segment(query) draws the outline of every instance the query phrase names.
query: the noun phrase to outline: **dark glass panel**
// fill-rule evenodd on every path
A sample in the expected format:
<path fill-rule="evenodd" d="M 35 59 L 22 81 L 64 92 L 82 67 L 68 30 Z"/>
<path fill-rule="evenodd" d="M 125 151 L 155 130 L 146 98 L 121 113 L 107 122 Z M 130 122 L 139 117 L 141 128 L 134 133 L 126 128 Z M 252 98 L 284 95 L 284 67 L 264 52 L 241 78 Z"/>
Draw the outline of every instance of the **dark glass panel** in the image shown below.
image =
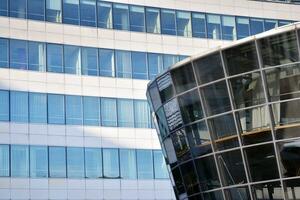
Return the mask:
<path fill-rule="evenodd" d="M 1 0 L 0 3 L 0 16 L 8 16 L 8 0 Z"/>
<path fill-rule="evenodd" d="M 243 187 L 239 187 L 227 189 L 226 188 L 225 193 L 226 199 L 233 200 L 251 200 L 248 188 L 249 187 L 245 186 Z"/>
<path fill-rule="evenodd" d="M 182 176 L 183 182 L 184 182 L 187 194 L 187 195 L 191 195 L 200 192 L 199 186 L 195 169 L 193 162 L 194 161 L 190 161 L 190 162 L 184 164 L 180 166 L 180 168 Z"/>
<path fill-rule="evenodd" d="M 162 138 L 166 137 L 167 136 L 169 132 L 168 129 L 168 125 L 166 119 L 165 113 L 163 107 L 161 107 L 156 113 L 156 118 L 159 130 L 159 132 Z"/>
<path fill-rule="evenodd" d="M 175 89 L 177 93 L 177 94 L 185 91 L 190 89 L 197 86 L 196 85 L 194 74 L 191 64 L 192 63 L 189 63 L 185 65 L 175 69 L 171 71 L 171 74 Z"/>
<path fill-rule="evenodd" d="M 222 191 L 220 190 L 211 192 L 208 193 L 204 193 L 203 195 L 205 200 L 221 200 L 225 199 L 223 197 Z"/>
<path fill-rule="evenodd" d="M 293 200 L 300 199 L 300 179 L 293 179 L 289 180 L 283 181 L 284 188 L 284 192 L 285 192 L 287 198 L 285 199 L 289 200 Z"/>
<path fill-rule="evenodd" d="M 177 165 L 177 159 L 176 154 L 172 140 L 170 136 L 168 137 L 163 141 L 163 145 L 165 152 L 166 156 L 166 160 L 167 164 L 169 164 L 171 168 Z"/>
<path fill-rule="evenodd" d="M 25 18 L 26 18 L 27 8 L 26 0 L 13 0 L 9 2 L 10 7 L 9 11 L 10 9 L 10 17 Z"/>
<path fill-rule="evenodd" d="M 181 129 L 172 134 L 171 135 L 172 140 L 176 155 L 178 160 L 181 161 L 187 160 L 191 157 L 190 152 L 190 147 L 189 147 L 187 139 L 185 134 L 185 130 L 183 129 Z"/>
<path fill-rule="evenodd" d="M 63 0 L 63 23 L 78 25 L 79 25 L 79 0 Z"/>
<path fill-rule="evenodd" d="M 51 44 L 47 44 L 47 71 L 50 72 L 61 73 L 64 71 L 63 66 L 63 45 Z"/>
<path fill-rule="evenodd" d="M 80 0 L 80 16 L 81 22 L 80 24 L 85 26 L 89 26 L 96 27 L 96 0 Z"/>
<path fill-rule="evenodd" d="M 81 51 L 81 61 L 82 75 L 84 75 L 97 76 L 98 74 L 99 69 L 98 68 L 98 49 L 96 48 L 91 48 L 85 47 L 83 48 L 82 46 Z"/>
<path fill-rule="evenodd" d="M 146 8 L 146 31 L 149 33 L 159 33 L 161 32 L 160 21 L 160 10 L 155 8 Z"/>
<path fill-rule="evenodd" d="M 253 198 L 259 200 L 281 200 L 285 199 L 283 197 L 281 185 L 279 181 L 277 182 L 270 182 L 253 185 L 251 187 Z"/>
<path fill-rule="evenodd" d="M 62 12 L 62 0 L 46 0 L 46 20 L 50 22 L 52 22 L 61 23 L 62 21 L 62 16 L 61 18 Z"/>
<path fill-rule="evenodd" d="M 277 21 L 275 20 L 266 20 L 265 19 L 264 24 L 265 31 L 267 31 L 277 27 L 278 25 L 277 26 Z"/>
<path fill-rule="evenodd" d="M 255 35 L 259 33 L 262 33 L 264 30 L 264 23 L 263 19 L 260 19 L 250 18 L 250 27 L 251 35 Z"/>
<path fill-rule="evenodd" d="M 186 198 L 186 192 L 183 184 L 182 177 L 181 173 L 180 172 L 179 168 L 176 168 L 172 170 L 172 175 L 176 190 L 177 194 L 177 196 L 182 198 L 183 200 L 185 196 Z"/>
<path fill-rule="evenodd" d="M 9 41 L 8 39 L 4 39 L 0 38 L 0 50 L 1 48 L 0 55 L 0 67 L 3 68 L 8 68 L 9 66 Z M 0 11 L 0 16 L 1 14 L 1 9 Z M 0 3 L 1 5 L 1 1 Z"/>
<path fill-rule="evenodd" d="M 148 88 L 149 94 L 151 98 L 152 108 L 153 106 L 154 111 L 156 111 L 162 104 L 160 99 L 160 95 L 158 90 L 157 85 L 154 81 Z"/>
<path fill-rule="evenodd" d="M 160 96 L 162 103 L 164 103 L 170 99 L 174 96 L 174 91 L 171 77 L 169 73 L 167 73 L 157 79 L 157 84 Z"/>
<path fill-rule="evenodd" d="M 28 66 L 28 47 L 27 49 L 28 41 L 18 40 L 11 39 L 9 43 L 10 43 L 10 68 L 27 70 Z"/>

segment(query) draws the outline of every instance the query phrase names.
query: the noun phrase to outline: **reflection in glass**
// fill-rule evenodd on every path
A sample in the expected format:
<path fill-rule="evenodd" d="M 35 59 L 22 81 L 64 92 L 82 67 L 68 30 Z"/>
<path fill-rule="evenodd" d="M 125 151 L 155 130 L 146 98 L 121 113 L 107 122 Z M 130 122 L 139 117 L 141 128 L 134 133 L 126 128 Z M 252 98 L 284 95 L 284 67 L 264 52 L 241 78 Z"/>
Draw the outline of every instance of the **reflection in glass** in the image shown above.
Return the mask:
<path fill-rule="evenodd" d="M 157 84 L 160 96 L 162 103 L 164 103 L 170 99 L 174 96 L 174 90 L 172 85 L 172 81 L 171 77 L 169 73 L 167 73 L 157 79 Z"/>
<path fill-rule="evenodd" d="M 176 168 L 172 170 L 172 174 L 173 182 L 174 182 L 178 198 L 179 197 L 181 198 L 179 199 L 184 199 L 184 197 L 186 197 L 185 189 L 183 184 L 182 177 L 178 166 L 177 168 Z"/>
<path fill-rule="evenodd" d="M 166 138 L 163 142 L 163 146 L 165 150 L 167 156 L 166 157 L 167 164 L 169 164 L 171 168 L 175 166 L 176 166 L 177 162 L 177 159 L 176 154 L 172 140 L 170 136 Z"/>
<path fill-rule="evenodd" d="M 147 57 L 148 63 L 148 69 L 149 79 L 152 80 L 156 77 L 156 75 L 162 72 L 163 70 L 163 56 L 161 54 L 151 53 L 146 54 L 149 56 Z M 0 62 L 0 67 L 1 65 L 1 60 Z M 1 43 L 1 39 L 0 41 Z"/>
<path fill-rule="evenodd" d="M 81 55 L 80 47 L 76 46 L 66 45 L 64 45 L 64 61 L 65 73 L 74 74 L 80 75 L 81 73 L 81 58 L 80 53 Z"/>
<path fill-rule="evenodd" d="M 75 25 L 79 25 L 79 0 L 63 0 L 63 23 L 71 24 Z"/>
<path fill-rule="evenodd" d="M 183 161 L 189 159 L 191 155 L 190 154 L 190 148 L 188 144 L 188 142 L 185 135 L 185 131 L 184 129 L 180 129 L 171 135 L 172 140 L 175 151 L 177 158 L 179 161 Z"/>
<path fill-rule="evenodd" d="M 227 189 L 226 188 L 225 193 L 226 199 L 235 200 L 248 200 L 252 199 L 250 197 L 249 191 L 247 186 L 243 187 L 239 187 Z"/>
<path fill-rule="evenodd" d="M 25 18 L 26 18 L 27 8 L 26 1 L 22 0 L 14 0 L 9 2 L 10 8 L 10 17 Z"/>
<path fill-rule="evenodd" d="M 96 0 L 80 0 L 80 17 L 81 21 L 80 24 L 85 26 L 89 26 L 96 27 Z"/>
<path fill-rule="evenodd" d="M 158 150 L 153 150 L 154 169 L 155 180 L 156 179 L 165 179 L 169 177 L 165 161 L 164 157 L 162 153 L 162 151 Z"/>
<path fill-rule="evenodd" d="M 168 130 L 168 125 L 166 119 L 165 113 L 163 107 L 161 107 L 156 113 L 156 119 L 158 124 L 159 132 L 162 138 L 163 138 L 167 136 L 169 131 Z"/>
<path fill-rule="evenodd" d="M 285 199 L 289 200 L 293 200 L 300 199 L 300 180 L 298 179 L 290 179 L 292 180 L 287 180 L 283 181 L 284 189 L 284 193 L 285 191 L 287 198 Z"/>
<path fill-rule="evenodd" d="M 253 185 L 251 187 L 252 193 L 255 199 L 260 200 L 272 200 L 270 199 L 279 200 L 283 200 L 283 197 L 281 185 L 279 181 L 277 182 L 271 182 L 259 184 Z"/>
<path fill-rule="evenodd" d="M 187 63 L 189 64 L 180 67 L 171 71 L 171 74 L 174 86 L 177 93 L 177 94 L 188 90 L 196 86 L 196 84 L 193 71 L 191 64 L 192 63 Z"/>
<path fill-rule="evenodd" d="M 36 42 L 29 42 L 28 45 L 28 61 L 29 61 L 28 65 L 28 69 L 38 71 L 45 72 L 45 67 L 46 55 L 45 45 L 44 43 Z M 0 64 L 1 66 L 1 62 L 0 60 Z"/>
<path fill-rule="evenodd" d="M 184 182 L 187 194 L 187 195 L 191 195 L 199 192 L 199 185 L 197 179 L 197 177 L 194 166 L 193 161 L 188 162 L 180 166 L 180 168 L 182 176 L 183 182 Z"/>
<path fill-rule="evenodd" d="M 277 21 L 275 20 L 266 20 L 264 21 L 264 25 L 265 31 L 266 31 L 270 30 L 276 27 L 277 27 Z"/>
<path fill-rule="evenodd" d="M 250 18 L 251 35 L 255 35 L 259 33 L 262 33 L 264 30 L 264 23 L 263 19 Z"/>
<path fill-rule="evenodd" d="M 28 122 L 28 116 L 29 112 L 28 103 L 28 93 L 26 92 L 11 91 L 10 94 L 10 120 L 14 122 Z"/>

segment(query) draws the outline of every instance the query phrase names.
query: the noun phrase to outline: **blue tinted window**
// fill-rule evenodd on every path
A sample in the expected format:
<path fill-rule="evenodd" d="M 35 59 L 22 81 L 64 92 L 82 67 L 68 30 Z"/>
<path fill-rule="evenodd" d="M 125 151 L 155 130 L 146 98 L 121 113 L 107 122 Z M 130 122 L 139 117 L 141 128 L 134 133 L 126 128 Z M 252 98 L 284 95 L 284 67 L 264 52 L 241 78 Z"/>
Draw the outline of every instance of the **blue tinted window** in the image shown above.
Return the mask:
<path fill-rule="evenodd" d="M 138 179 L 152 179 L 154 178 L 153 173 L 153 164 L 152 151 L 150 150 L 137 150 L 137 163 L 138 175 Z"/>
<path fill-rule="evenodd" d="M 179 61 L 178 58 L 178 56 L 174 55 L 169 55 L 165 54 L 164 56 L 163 54 L 163 61 L 164 69 L 166 69 L 170 67 Z"/>
<path fill-rule="evenodd" d="M 176 35 L 176 26 L 175 15 L 175 11 L 173 10 L 166 10 L 162 9 L 161 12 L 161 30 L 162 34 L 175 35 Z"/>
<path fill-rule="evenodd" d="M 8 40 L 6 39 L 0 39 L 0 50 L 1 48 L 0 55 L 0 67 L 8 68 L 9 67 L 8 62 Z"/>
<path fill-rule="evenodd" d="M 264 24 L 265 31 L 267 31 L 277 27 L 277 21 L 275 20 L 266 20 L 265 19 Z"/>
<path fill-rule="evenodd" d="M 241 39 L 249 36 L 250 34 L 250 25 L 249 18 L 245 18 L 239 17 L 236 19 L 237 27 L 237 33 L 238 39 Z"/>
<path fill-rule="evenodd" d="M 36 42 L 29 42 L 28 45 L 28 57 L 29 62 L 28 67 L 29 70 L 42 71 L 42 72 L 46 71 L 45 60 L 46 55 L 45 50 L 45 45 L 44 43 Z"/>
<path fill-rule="evenodd" d="M 116 99 L 108 98 L 101 98 L 101 122 L 102 126 L 107 126 L 116 127 L 117 125 L 117 112 L 116 103 Z"/>
<path fill-rule="evenodd" d="M 30 146 L 30 177 L 48 177 L 48 148 L 44 146 Z"/>
<path fill-rule="evenodd" d="M 118 99 L 117 103 L 118 107 L 118 126 L 121 127 L 134 127 L 134 119 L 133 104 L 133 100 L 125 99 Z"/>
<path fill-rule="evenodd" d="M 61 18 L 62 12 L 62 4 L 61 0 L 46 0 L 46 20 L 51 22 L 55 22 L 59 23 L 62 22 L 62 16 Z"/>
<path fill-rule="evenodd" d="M 99 126 L 100 124 L 100 105 L 99 98 L 95 97 L 83 97 L 83 102 L 84 110 L 83 108 L 84 113 L 83 114 L 84 118 L 83 123 L 84 121 L 84 125 L 94 125 Z"/>
<path fill-rule="evenodd" d="M 0 90 L 0 121 L 9 121 L 9 92 L 7 91 Z"/>
<path fill-rule="evenodd" d="M 291 21 L 281 20 L 279 21 L 278 22 L 278 26 L 282 26 L 287 25 L 293 23 Z"/>
<path fill-rule="evenodd" d="M 131 78 L 132 76 L 131 56 L 131 52 L 127 51 L 117 50 L 115 51 L 116 69 L 116 76 L 122 78 Z"/>
<path fill-rule="evenodd" d="M 134 100 L 134 109 L 135 127 L 138 128 L 149 128 L 151 127 L 150 118 L 150 111 L 148 106 L 147 101 L 141 100 Z"/>
<path fill-rule="evenodd" d="M 119 178 L 119 154 L 118 149 L 103 149 L 103 168 L 104 178 Z"/>
<path fill-rule="evenodd" d="M 149 75 L 149 79 L 152 80 L 156 77 L 155 76 L 163 71 L 163 56 L 161 54 L 149 53 L 148 54 L 148 63 Z"/>
<path fill-rule="evenodd" d="M 11 121 L 16 122 L 28 122 L 28 93 L 26 92 L 19 92 L 11 91 L 10 94 L 10 113 Z"/>
<path fill-rule="evenodd" d="M 136 154 L 135 150 L 120 149 L 120 166 L 121 178 L 126 179 L 135 179 L 137 178 L 136 161 Z"/>
<path fill-rule="evenodd" d="M 145 32 L 145 12 L 144 7 L 138 6 L 130 6 L 130 30 L 132 31 Z"/>
<path fill-rule="evenodd" d="M 227 40 L 235 40 L 236 38 L 236 34 L 235 21 L 235 17 L 227 16 L 222 16 L 222 39 Z"/>
<path fill-rule="evenodd" d="M 207 30 L 208 38 L 215 39 L 221 39 L 221 20 L 219 15 L 207 15 Z"/>
<path fill-rule="evenodd" d="M 81 25 L 88 26 L 96 27 L 96 0 L 80 0 L 80 12 L 81 18 L 80 16 L 81 21 Z"/>
<path fill-rule="evenodd" d="M 22 18 L 26 18 L 26 9 L 27 5 L 26 4 L 26 0 L 14 0 L 10 1 L 10 16 L 13 17 Z"/>
<path fill-rule="evenodd" d="M 85 148 L 85 173 L 87 178 L 98 178 L 102 177 L 102 156 L 101 149 L 95 148 Z"/>
<path fill-rule="evenodd" d="M 48 123 L 51 124 L 65 124 L 65 114 L 64 105 L 65 105 L 64 101 L 64 97 L 65 96 L 61 95 L 48 94 Z"/>
<path fill-rule="evenodd" d="M 64 23 L 78 25 L 79 23 L 79 0 L 63 0 L 63 21 Z"/>
<path fill-rule="evenodd" d="M 205 14 L 199 13 L 192 13 L 192 23 L 193 37 L 205 38 L 207 37 L 206 34 L 206 23 Z"/>
<path fill-rule="evenodd" d="M 8 16 L 8 0 L 0 0 L 0 16 Z"/>
<path fill-rule="evenodd" d="M 85 47 L 87 48 L 81 48 L 81 61 L 82 75 L 90 75 L 97 76 L 98 74 L 98 49 L 96 48 L 89 48 Z"/>
<path fill-rule="evenodd" d="M 11 145 L 11 176 L 14 177 L 28 177 L 29 175 L 29 153 L 28 146 L 20 145 Z"/>
<path fill-rule="evenodd" d="M 250 18 L 251 36 L 252 35 L 254 35 L 260 33 L 264 31 L 264 21 L 261 19 L 256 19 Z"/>
<path fill-rule="evenodd" d="M 159 33 L 161 32 L 160 23 L 160 10 L 155 8 L 146 8 L 146 28 L 148 33 Z"/>
<path fill-rule="evenodd" d="M 177 11 L 176 14 L 176 19 L 177 31 L 177 35 L 181 36 L 190 37 L 192 36 L 191 18 L 191 13 L 189 12 Z"/>
<path fill-rule="evenodd" d="M 99 2 L 99 0 L 97 4 L 98 16 L 98 27 L 103 28 L 112 28 L 112 5 L 111 3 Z"/>
<path fill-rule="evenodd" d="M 80 47 L 76 46 L 64 45 L 64 59 L 65 73 L 76 74 L 78 75 L 81 74 L 81 68 L 80 51 Z"/>
<path fill-rule="evenodd" d="M 29 121 L 33 123 L 47 123 L 47 96 L 46 94 L 34 93 L 29 93 Z"/>
<path fill-rule="evenodd" d="M 27 7 L 28 5 L 28 16 L 27 14 L 28 19 L 41 20 L 45 20 L 45 0 L 27 0 L 28 2 Z"/>
<path fill-rule="evenodd" d="M 67 95 L 66 98 L 66 124 L 77 125 L 81 125 L 82 123 L 82 104 L 81 97 L 79 96 L 73 96 Z"/>
<path fill-rule="evenodd" d="M 143 52 L 131 52 L 132 67 L 133 73 L 132 77 L 135 79 L 146 79 L 148 78 L 147 71 L 147 54 Z"/>
<path fill-rule="evenodd" d="M 27 59 L 28 55 L 27 54 L 27 41 L 19 40 L 10 40 L 10 66 L 11 68 L 20 69 L 27 69 L 28 60 Z"/>
<path fill-rule="evenodd" d="M 100 76 L 104 76 L 113 77 L 115 76 L 114 59 L 114 51 L 109 49 L 99 49 L 99 62 L 100 72 Z"/>
<path fill-rule="evenodd" d="M 114 29 L 123 30 L 129 30 L 129 16 L 128 5 L 122 4 L 113 4 L 113 25 Z"/>
<path fill-rule="evenodd" d="M 62 45 L 52 44 L 47 44 L 47 71 L 50 72 L 62 73 L 63 71 L 63 47 Z"/>
<path fill-rule="evenodd" d="M 0 177 L 7 177 L 9 176 L 9 172 L 10 166 L 9 168 L 10 163 L 9 158 L 9 146 L 7 145 L 0 145 Z"/>
<path fill-rule="evenodd" d="M 65 147 L 49 147 L 49 177 L 55 178 L 56 177 L 66 177 L 66 156 Z"/>
<path fill-rule="evenodd" d="M 72 147 L 68 147 L 67 150 L 67 168 L 68 178 L 84 178 L 84 149 L 82 148 Z"/>
<path fill-rule="evenodd" d="M 153 150 L 154 167 L 154 171 L 155 179 L 166 179 L 170 176 L 168 176 L 168 172 L 167 170 L 165 161 L 163 155 L 161 151 L 155 150 L 154 152 Z"/>

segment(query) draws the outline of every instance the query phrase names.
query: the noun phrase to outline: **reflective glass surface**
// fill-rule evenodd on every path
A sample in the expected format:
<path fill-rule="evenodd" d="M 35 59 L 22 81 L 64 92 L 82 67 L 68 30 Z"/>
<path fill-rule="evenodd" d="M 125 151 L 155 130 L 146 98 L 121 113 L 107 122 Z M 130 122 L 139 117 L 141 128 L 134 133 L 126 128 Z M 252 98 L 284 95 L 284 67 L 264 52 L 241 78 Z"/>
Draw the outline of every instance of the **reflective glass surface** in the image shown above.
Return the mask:
<path fill-rule="evenodd" d="M 3 177 L 7 177 L 9 176 L 10 168 L 9 151 L 9 145 L 2 145 L 1 143 L 0 148 L 0 176 Z"/>
<path fill-rule="evenodd" d="M 171 74 L 174 86 L 177 93 L 181 93 L 182 92 L 190 89 L 196 86 L 196 83 L 195 78 L 193 73 L 191 64 L 186 65 L 188 66 L 183 67 L 173 70 Z"/>
<path fill-rule="evenodd" d="M 30 177 L 48 177 L 48 148 L 44 146 L 30 146 Z"/>
<path fill-rule="evenodd" d="M 124 179 L 136 179 L 137 177 L 137 173 L 136 158 L 136 154 L 135 150 L 120 149 L 120 169 L 121 177 Z"/>
<path fill-rule="evenodd" d="M 10 113 L 9 108 L 9 103 L 10 105 L 9 96 L 9 92 L 7 91 L 0 90 L 0 121 L 9 121 L 9 114 L 10 116 L 9 111 Z"/>
<path fill-rule="evenodd" d="M 27 0 L 27 7 L 28 11 L 27 15 L 28 19 L 39 20 L 44 21 L 45 19 L 45 0 Z"/>
<path fill-rule="evenodd" d="M 150 150 L 137 150 L 136 155 L 137 153 L 137 165 L 138 179 L 152 179 L 154 178 L 153 165 L 153 158 L 152 151 Z"/>
<path fill-rule="evenodd" d="M 49 177 L 66 177 L 66 152 L 65 147 L 49 147 Z"/>
<path fill-rule="evenodd" d="M 0 37 L 0 46 L 1 50 L 0 55 L 0 67 L 3 68 L 8 68 L 9 66 L 9 44 L 7 39 L 1 39 Z"/>
<path fill-rule="evenodd" d="M 84 150 L 83 148 L 75 147 L 68 147 L 67 150 L 67 174 L 68 178 L 83 178 L 85 177 L 84 166 Z"/>
<path fill-rule="evenodd" d="M 14 177 L 28 177 L 29 175 L 29 150 L 28 146 L 22 145 L 11 145 L 10 151 L 10 155 L 11 171 L 11 176 Z"/>
<path fill-rule="evenodd" d="M 164 34 L 172 35 L 176 35 L 176 16 L 175 10 L 171 10 L 161 9 L 161 33 Z"/>
<path fill-rule="evenodd" d="M 102 153 L 101 149 L 95 148 L 85 148 L 85 177 L 88 178 L 99 178 L 103 176 L 102 171 Z"/>
<path fill-rule="evenodd" d="M 119 170 L 119 150 L 117 149 L 103 149 L 103 174 L 104 178 L 118 178 L 120 177 Z"/>
<path fill-rule="evenodd" d="M 178 98 L 180 108 L 182 115 L 183 121 L 186 123 L 196 121 L 202 118 L 203 116 L 202 108 L 198 91 L 197 89 L 185 94 L 184 94 L 179 97 Z"/>

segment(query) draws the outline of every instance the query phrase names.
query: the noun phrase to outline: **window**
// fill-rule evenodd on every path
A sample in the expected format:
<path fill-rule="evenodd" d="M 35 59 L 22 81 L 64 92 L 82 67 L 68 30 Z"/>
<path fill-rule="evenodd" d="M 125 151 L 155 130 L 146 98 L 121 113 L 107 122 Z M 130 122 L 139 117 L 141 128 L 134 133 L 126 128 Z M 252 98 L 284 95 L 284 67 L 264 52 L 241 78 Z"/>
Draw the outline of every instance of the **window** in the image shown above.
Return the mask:
<path fill-rule="evenodd" d="M 48 177 L 48 148 L 44 146 L 30 146 L 30 177 L 34 178 L 35 177 Z"/>
<path fill-rule="evenodd" d="M 49 147 L 49 176 L 52 178 L 61 178 L 66 177 L 66 156 L 65 147 Z"/>
<path fill-rule="evenodd" d="M 191 122 L 196 121 L 202 118 L 203 116 L 202 108 L 198 91 L 197 89 L 190 92 L 184 94 L 178 97 L 178 99 L 182 115 L 184 122 L 187 123 Z"/>
<path fill-rule="evenodd" d="M 159 33 L 161 32 L 160 23 L 160 14 L 159 9 L 151 8 L 146 8 L 146 28 L 148 33 Z"/>
<path fill-rule="evenodd" d="M 118 99 L 117 103 L 118 107 L 118 127 L 134 127 L 134 120 L 133 105 L 133 101 L 128 99 Z"/>
<path fill-rule="evenodd" d="M 0 16 L 8 16 L 8 0 L 1 0 L 0 3 Z"/>
<path fill-rule="evenodd" d="M 98 178 L 102 177 L 102 158 L 101 149 L 93 148 L 85 148 L 85 173 L 86 178 Z"/>
<path fill-rule="evenodd" d="M 162 152 L 158 150 L 154 150 L 153 152 L 154 164 L 154 171 L 155 179 L 167 179 L 169 178 L 168 173 L 166 166 L 166 164 Z"/>
<path fill-rule="evenodd" d="M 259 33 L 262 33 L 264 30 L 264 21 L 262 19 L 258 19 L 250 18 L 250 19 L 251 35 L 255 35 Z"/>
<path fill-rule="evenodd" d="M 0 90 L 0 121 L 9 121 L 9 91 Z"/>
<path fill-rule="evenodd" d="M 103 149 L 103 166 L 104 178 L 118 178 L 120 177 L 119 172 L 119 153 L 118 149 Z"/>
<path fill-rule="evenodd" d="M 189 12 L 177 11 L 176 14 L 176 19 L 177 31 L 177 35 L 181 36 L 190 37 L 192 36 L 191 18 L 191 13 Z"/>
<path fill-rule="evenodd" d="M 149 53 L 148 54 L 148 62 L 149 78 L 151 80 L 153 80 L 156 76 L 157 75 L 163 71 L 163 56 L 161 54 Z"/>
<path fill-rule="evenodd" d="M 181 176 L 182 174 L 182 179 L 186 189 L 187 195 L 191 195 L 200 192 L 197 178 L 195 170 L 194 163 L 195 162 L 192 161 L 185 163 L 180 166 Z"/>
<path fill-rule="evenodd" d="M 195 79 L 194 74 L 191 63 L 187 63 L 185 66 L 181 67 L 178 68 L 171 71 L 172 81 L 177 94 L 181 93 L 190 89 L 194 87 L 196 87 L 196 83 Z"/>
<path fill-rule="evenodd" d="M 81 48 L 81 59 L 82 75 L 86 75 L 97 76 L 98 74 L 98 49 L 96 48 L 92 48 L 85 47 Z"/>
<path fill-rule="evenodd" d="M 106 126 L 115 127 L 117 126 L 117 112 L 116 99 L 108 98 L 101 98 L 101 113 L 102 111 L 101 118 L 101 122 L 102 126 Z"/>
<path fill-rule="evenodd" d="M 120 166 L 121 178 L 124 179 L 136 179 L 137 175 L 136 164 L 136 154 L 135 150 L 120 149 Z"/>
<path fill-rule="evenodd" d="M 80 75 L 81 71 L 81 67 L 80 52 L 80 47 L 76 46 L 64 45 L 64 59 L 65 73 L 75 74 Z"/>
<path fill-rule="evenodd" d="M 219 15 L 213 15 L 209 14 L 208 16 L 207 14 L 207 26 L 208 38 L 215 39 L 221 39 L 221 20 Z"/>
<path fill-rule="evenodd" d="M 46 20 L 50 22 L 54 22 L 61 23 L 62 21 L 61 17 L 62 11 L 62 0 L 46 0 Z"/>
<path fill-rule="evenodd" d="M 83 124 L 86 125 L 92 125 L 99 126 L 100 124 L 100 105 L 99 98 L 95 97 L 83 97 Z"/>
<path fill-rule="evenodd" d="M 12 0 L 14 1 L 10 1 L 10 17 L 25 18 L 26 18 L 26 11 L 27 13 L 26 9 L 27 7 L 26 3 L 26 0 Z"/>
<path fill-rule="evenodd" d="M 235 17 L 229 16 L 222 16 L 222 39 L 227 40 L 236 40 L 236 32 Z"/>
<path fill-rule="evenodd" d="M 75 147 L 68 147 L 67 150 L 67 177 L 70 178 L 83 178 L 85 177 L 84 170 L 84 150 L 83 148 Z"/>
<path fill-rule="evenodd" d="M 81 22 L 80 24 L 85 26 L 89 26 L 96 27 L 96 0 L 80 0 L 80 16 Z"/>
<path fill-rule="evenodd" d="M 14 177 L 28 177 L 29 175 L 29 151 L 28 146 L 22 145 L 11 145 L 11 176 Z"/>
<path fill-rule="evenodd" d="M 152 179 L 154 178 L 153 173 L 153 158 L 152 151 L 150 150 L 137 150 L 137 163 L 138 175 L 138 179 Z"/>
<path fill-rule="evenodd" d="M 10 113 L 11 121 L 14 122 L 28 122 L 28 93 L 24 92 L 20 92 L 12 91 L 10 93 Z"/>
<path fill-rule="evenodd" d="M 265 31 L 267 31 L 277 27 L 277 21 L 275 20 L 266 20 L 265 19 L 264 24 Z"/>
<path fill-rule="evenodd" d="M 48 94 L 48 123 L 51 124 L 65 124 L 65 113 L 64 104 L 65 106 L 64 100 L 64 96 L 62 95 Z"/>
<path fill-rule="evenodd" d="M 190 148 L 188 144 L 188 142 L 185 136 L 185 130 L 183 129 L 179 129 L 181 130 L 178 130 L 174 133 L 171 136 L 171 137 L 173 144 L 177 159 L 182 162 L 183 161 L 189 160 L 191 157 Z"/>
<path fill-rule="evenodd" d="M 0 67 L 3 68 L 7 68 L 9 67 L 8 60 L 9 55 L 8 54 L 8 39 L 1 39 L 0 37 L 0 50 L 1 48 L 0 55 Z"/>
<path fill-rule="evenodd" d="M 250 35 L 250 25 L 249 18 L 238 17 L 236 18 L 237 26 L 237 38 L 240 39 L 247 37 Z"/>
<path fill-rule="evenodd" d="M 176 25 L 175 14 L 175 10 L 169 10 L 161 9 L 161 30 L 162 34 L 175 35 L 176 35 Z"/>
<path fill-rule="evenodd" d="M 177 63 L 179 59 L 178 60 L 178 56 L 174 55 L 172 55 L 164 54 L 163 57 L 163 61 L 164 69 L 166 69 L 170 67 L 176 63 Z"/>
<path fill-rule="evenodd" d="M 208 37 L 207 36 L 206 31 L 206 19 L 205 14 L 199 13 L 192 13 L 192 26 L 193 34 L 192 32 L 193 37 L 204 38 Z"/>
<path fill-rule="evenodd" d="M 140 128 L 151 128 L 150 110 L 149 109 L 147 102 L 143 100 L 134 100 L 134 110 L 135 126 L 133 127 Z"/>
<path fill-rule="evenodd" d="M 79 0 L 63 0 L 63 23 L 78 25 L 79 25 Z"/>
<path fill-rule="evenodd" d="M 63 71 L 63 47 L 62 45 L 52 44 L 47 44 L 47 71 L 50 72 L 62 73 Z"/>
<path fill-rule="evenodd" d="M 130 31 L 145 32 L 145 12 L 144 7 L 138 6 L 130 6 Z"/>
<path fill-rule="evenodd" d="M 82 108 L 82 101 L 80 96 L 75 96 L 67 95 L 66 98 L 66 124 L 77 125 L 81 125 L 82 123 L 82 117 L 83 119 L 82 113 L 83 115 Z"/>
<path fill-rule="evenodd" d="M 8 177 L 9 175 L 10 168 L 9 153 L 9 145 L 0 145 L 0 177 Z"/>
<path fill-rule="evenodd" d="M 39 20 L 43 21 L 44 19 L 45 21 L 45 0 L 27 0 L 28 2 L 27 7 L 28 5 L 28 16 L 27 14 L 28 19 Z"/>
<path fill-rule="evenodd" d="M 144 80 L 148 78 L 147 73 L 147 54 L 143 52 L 131 52 L 132 67 L 133 73 L 132 78 L 137 79 L 144 79 Z"/>
<path fill-rule="evenodd" d="M 293 23 L 290 21 L 281 20 L 279 21 L 278 22 L 278 26 L 282 26 L 287 25 Z"/>
<path fill-rule="evenodd" d="M 116 76 L 122 78 L 132 78 L 132 74 L 131 57 L 131 52 L 127 51 L 117 50 L 115 51 L 116 55 L 116 73 L 117 71 Z"/>
<path fill-rule="evenodd" d="M 31 70 L 45 72 L 46 70 L 45 62 L 46 58 L 45 45 L 44 43 L 34 42 L 29 42 L 28 45 L 28 58 L 29 62 L 28 69 Z"/>
<path fill-rule="evenodd" d="M 111 29 L 112 27 L 112 4 L 110 3 L 102 2 L 98 1 L 97 5 L 98 13 L 98 27 L 101 28 L 106 28 Z"/>
<path fill-rule="evenodd" d="M 129 12 L 128 5 L 122 4 L 113 4 L 113 25 L 114 29 L 123 30 L 129 30 Z"/>
<path fill-rule="evenodd" d="M 47 123 L 47 98 L 46 94 L 34 93 L 29 93 L 29 121 L 33 123 Z"/>
<path fill-rule="evenodd" d="M 27 57 L 28 57 L 27 52 L 27 41 L 19 40 L 12 40 L 14 39 L 10 40 L 10 67 L 16 69 L 27 69 L 28 60 Z"/>
<path fill-rule="evenodd" d="M 99 60 L 100 76 L 114 77 L 115 76 L 114 59 L 114 50 L 106 49 L 99 49 Z"/>

